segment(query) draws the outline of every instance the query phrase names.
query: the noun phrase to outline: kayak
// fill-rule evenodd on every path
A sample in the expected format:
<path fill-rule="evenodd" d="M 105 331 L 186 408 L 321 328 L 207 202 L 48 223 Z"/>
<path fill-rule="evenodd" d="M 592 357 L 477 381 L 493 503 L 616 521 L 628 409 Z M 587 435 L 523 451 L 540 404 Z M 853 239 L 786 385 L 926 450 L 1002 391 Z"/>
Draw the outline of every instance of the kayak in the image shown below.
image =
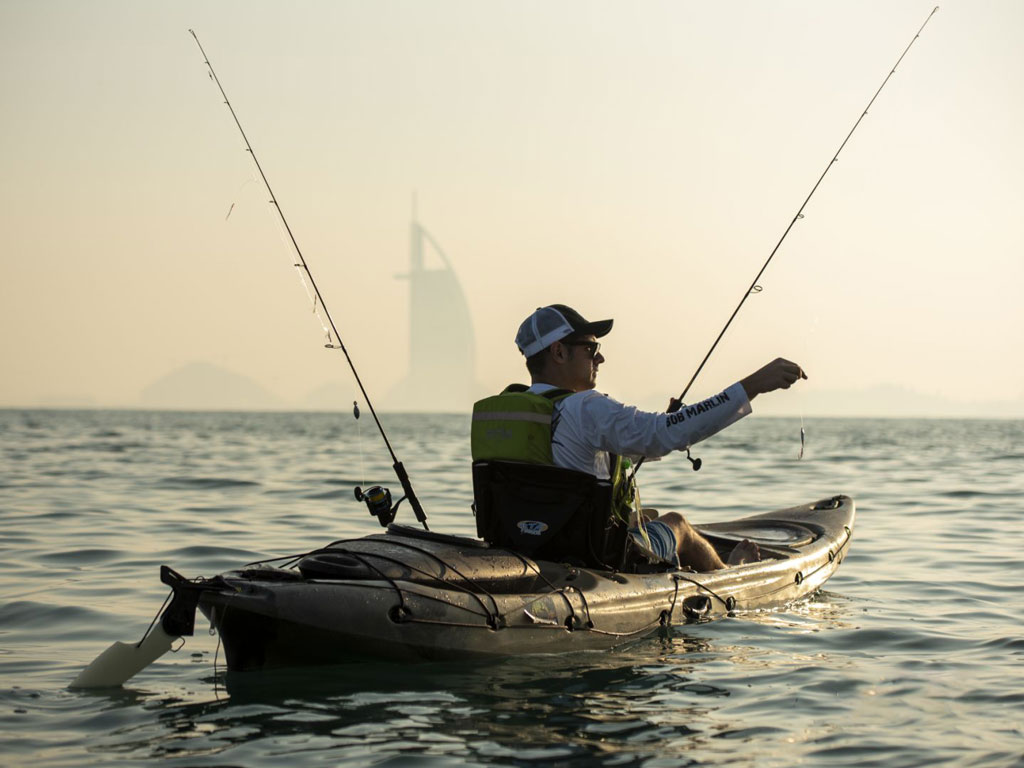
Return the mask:
<path fill-rule="evenodd" d="M 160 579 L 173 589 L 166 608 L 139 643 L 115 642 L 76 677 L 71 688 L 118 687 L 171 649 L 181 637 L 193 635 L 196 610 L 206 615 L 220 635 L 230 672 L 364 661 L 444 661 L 608 649 L 672 626 L 750 612 L 779 609 L 817 591 L 837 569 L 849 551 L 855 515 L 855 502 L 847 495 L 732 521 L 696 526 L 724 559 L 744 538 L 758 544 L 761 560 L 705 573 L 674 565 L 643 565 L 626 572 L 536 558 L 474 538 L 446 535 L 390 523 L 385 533 L 332 543 L 315 551 L 280 560 L 285 565 L 256 564 L 209 578 L 188 579 L 163 565 Z"/>
<path fill-rule="evenodd" d="M 467 537 L 451 536 L 393 524 L 384 533 L 330 544 L 283 567 L 260 565 L 231 571 L 210 579 L 184 582 L 179 591 L 192 593 L 193 602 L 220 634 L 229 671 L 341 663 L 362 660 L 435 661 L 606 649 L 670 626 L 746 612 L 777 609 L 819 590 L 849 552 L 856 507 L 848 496 L 838 497 L 733 521 L 696 526 L 724 558 L 744 538 L 759 544 L 761 561 L 705 573 L 672 567 L 645 573 L 622 573 L 538 560 Z"/>

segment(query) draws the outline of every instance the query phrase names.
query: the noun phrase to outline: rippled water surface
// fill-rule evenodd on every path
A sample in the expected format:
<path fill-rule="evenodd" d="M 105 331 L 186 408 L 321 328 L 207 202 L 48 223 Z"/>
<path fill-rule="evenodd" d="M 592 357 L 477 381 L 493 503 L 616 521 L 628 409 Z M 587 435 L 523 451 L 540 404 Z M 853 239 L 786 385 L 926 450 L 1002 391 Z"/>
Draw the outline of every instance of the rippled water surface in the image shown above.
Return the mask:
<path fill-rule="evenodd" d="M 1024 421 L 808 420 L 806 457 L 797 461 L 799 422 L 751 417 L 699 447 L 705 468 L 695 474 L 679 456 L 646 465 L 641 474 L 644 504 L 684 511 L 694 522 L 728 519 L 845 493 L 856 497 L 858 516 L 852 552 L 824 591 L 788 610 L 681 627 L 608 652 L 510 659 L 485 664 L 355 665 L 316 670 L 225 675 L 217 641 L 201 627 L 179 652 L 165 656 L 116 693 L 68 692 L 67 682 L 112 641 L 139 639 L 166 596 L 157 569 L 164 562 L 189 576 L 209 575 L 249 562 L 381 530 L 352 495 L 353 485 L 378 482 L 398 488 L 371 422 L 337 414 L 292 414 L 0 411 L 0 754 L 4 765 L 320 766 L 325 765 L 425 766 L 934 765 L 1024 766 Z M 384 415 L 383 421 L 417 488 L 434 530 L 473 535 L 467 417 Z"/>

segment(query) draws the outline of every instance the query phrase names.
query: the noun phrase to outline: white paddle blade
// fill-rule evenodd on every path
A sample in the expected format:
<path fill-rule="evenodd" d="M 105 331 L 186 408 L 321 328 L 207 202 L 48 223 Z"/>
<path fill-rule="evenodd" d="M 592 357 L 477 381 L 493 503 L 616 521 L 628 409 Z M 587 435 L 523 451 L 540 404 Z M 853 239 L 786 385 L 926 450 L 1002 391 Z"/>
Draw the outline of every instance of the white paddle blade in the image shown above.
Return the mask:
<path fill-rule="evenodd" d="M 158 622 L 140 645 L 116 642 L 101 654 L 71 682 L 70 688 L 100 688 L 119 687 L 170 649 L 177 637 L 168 634 Z"/>

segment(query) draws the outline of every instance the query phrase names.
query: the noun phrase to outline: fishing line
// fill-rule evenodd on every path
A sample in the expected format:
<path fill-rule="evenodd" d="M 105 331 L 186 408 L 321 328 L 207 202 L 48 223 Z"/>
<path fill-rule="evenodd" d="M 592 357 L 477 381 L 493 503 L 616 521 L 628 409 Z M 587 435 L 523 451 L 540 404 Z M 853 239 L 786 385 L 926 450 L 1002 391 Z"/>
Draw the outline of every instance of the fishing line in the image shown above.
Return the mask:
<path fill-rule="evenodd" d="M 250 175 L 245 181 L 240 184 L 235 194 L 236 199 L 240 198 L 242 192 L 247 185 L 251 183 L 258 183 L 258 182 L 254 175 Z M 225 222 L 227 222 L 236 206 L 236 202 L 232 201 L 225 217 Z"/>
<path fill-rule="evenodd" d="M 328 323 L 329 318 L 325 318 L 320 311 L 321 301 L 319 301 L 315 285 L 310 286 L 311 274 L 308 281 L 307 276 L 302 264 L 293 262 L 292 266 L 296 268 L 297 275 L 310 303 L 312 313 L 320 325 L 325 337 L 325 348 L 333 348 L 333 338 Z M 294 247 L 290 241 L 290 233 L 282 223 L 279 216 L 275 221 L 277 225 L 277 230 L 283 244 L 287 250 L 291 251 Z"/>
<path fill-rule="evenodd" d="M 801 205 L 764 263 L 743 295 L 741 299 L 687 384 L 679 398 L 673 399 L 668 411 L 669 413 L 679 410 L 688 392 L 711 356 L 748 297 L 762 291 L 762 286 L 758 283 L 761 277 L 798 220 L 804 218 L 803 211 L 831 168 L 838 160 L 840 154 L 864 118 L 887 83 L 935 13 L 940 9 L 936 5 L 907 45 L 861 113 Z M 642 465 L 646 457 L 641 457 L 634 468 L 631 480 Z"/>
<path fill-rule="evenodd" d="M 320 320 L 327 337 L 325 347 L 329 349 L 340 349 L 344 356 L 381 435 L 393 462 L 393 468 L 412 507 L 419 522 L 428 530 L 426 515 L 415 494 L 404 466 L 395 453 L 356 369 L 317 286 L 302 252 L 253 149 L 218 77 L 194 30 L 190 31 L 203 57 L 211 78 L 218 88 L 241 135 L 256 168 L 270 197 L 269 202 L 277 212 L 280 222 L 287 234 L 286 244 L 290 245 L 298 260 L 294 264 L 312 302 L 314 312 Z"/>
<path fill-rule="evenodd" d="M 795 402 L 798 406 L 800 423 L 799 436 L 799 446 L 796 457 L 798 461 L 804 458 L 807 437 L 804 418 L 806 408 L 807 386 L 801 386 L 794 394 Z M 809 326 L 803 323 L 804 330 L 801 339 L 805 348 L 814 347 L 814 335 L 817 331 L 819 324 L 820 317 L 816 314 Z"/>
<path fill-rule="evenodd" d="M 358 406 L 358 402 L 354 400 L 353 403 L 353 415 L 356 422 L 357 438 L 357 444 L 359 449 L 361 482 L 364 487 L 366 484 L 366 479 L 364 457 L 361 436 L 361 430 L 359 421 L 360 415 L 360 411 Z"/>

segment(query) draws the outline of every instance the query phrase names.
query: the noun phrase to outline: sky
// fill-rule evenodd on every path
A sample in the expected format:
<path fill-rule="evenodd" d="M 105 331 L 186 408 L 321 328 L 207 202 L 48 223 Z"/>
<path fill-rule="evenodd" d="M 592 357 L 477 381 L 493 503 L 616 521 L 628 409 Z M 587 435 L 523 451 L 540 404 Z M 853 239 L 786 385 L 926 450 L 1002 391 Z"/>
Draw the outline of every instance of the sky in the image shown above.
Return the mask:
<path fill-rule="evenodd" d="M 341 354 L 323 348 L 323 339 L 244 145 L 188 31 L 194 28 L 233 103 L 371 397 L 383 398 L 406 374 L 408 354 L 407 264 L 411 204 L 457 270 L 474 322 L 479 381 L 487 392 L 526 377 L 513 340 L 518 323 L 538 305 L 567 302 L 591 319 L 615 318 L 598 387 L 624 401 L 650 406 L 679 393 L 872 95 L 933 8 L 931 2 L 796 0 L 774 3 L 417 0 L 163 3 L 0 0 L 0 206 L 0 407 L 71 406 L 134 407 L 151 384 L 189 364 L 207 364 L 256 382 L 288 407 L 338 381 L 338 408 L 348 408 L 356 390 Z M 717 391 L 778 355 L 798 361 L 811 377 L 796 389 L 758 399 L 754 410 L 841 413 L 854 400 L 880 415 L 899 415 L 924 402 L 931 412 L 1024 417 L 1024 216 L 1024 46 L 1024 2 L 952 0 L 936 13 L 829 172 L 692 390 L 691 399 Z"/>

